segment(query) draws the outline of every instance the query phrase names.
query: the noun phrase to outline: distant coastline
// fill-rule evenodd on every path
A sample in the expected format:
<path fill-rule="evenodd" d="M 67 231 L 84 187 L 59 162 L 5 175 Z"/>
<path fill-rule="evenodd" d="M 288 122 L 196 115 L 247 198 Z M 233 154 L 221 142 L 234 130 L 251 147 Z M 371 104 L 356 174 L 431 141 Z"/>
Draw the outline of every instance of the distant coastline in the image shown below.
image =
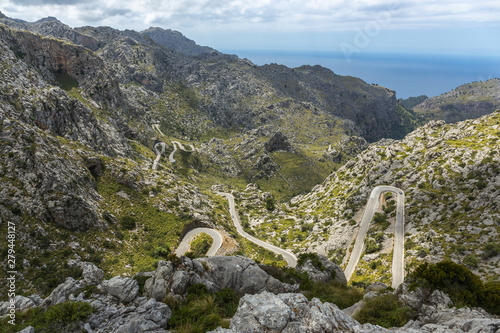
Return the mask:
<path fill-rule="evenodd" d="M 285 65 L 289 67 L 298 67 L 302 65 L 320 65 L 328 68 L 340 75 L 348 75 L 358 77 L 367 82 L 381 85 L 396 91 L 398 98 L 407 98 L 421 95 L 436 96 L 449 91 L 460 85 L 467 83 L 486 80 L 500 76 L 500 57 L 471 55 L 402 54 L 361 52 L 360 54 L 353 55 L 349 63 L 341 52 L 280 51 L 264 50 L 244 50 L 222 49 L 221 52 L 237 55 L 241 58 L 247 58 L 257 65 L 276 63 Z"/>

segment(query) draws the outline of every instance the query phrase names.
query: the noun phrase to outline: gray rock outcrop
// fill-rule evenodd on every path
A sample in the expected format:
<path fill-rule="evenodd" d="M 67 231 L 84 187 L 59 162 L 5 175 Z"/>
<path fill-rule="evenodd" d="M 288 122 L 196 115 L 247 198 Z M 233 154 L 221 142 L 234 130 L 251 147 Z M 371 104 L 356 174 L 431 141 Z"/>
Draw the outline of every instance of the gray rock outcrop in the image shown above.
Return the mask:
<path fill-rule="evenodd" d="M 22 312 L 28 309 L 35 307 L 36 305 L 34 301 L 27 297 L 26 297 L 18 295 L 14 297 L 14 302 L 15 310 L 21 312 Z M 4 302 L 0 302 L 0 316 L 3 316 L 9 313 L 9 311 L 10 301 L 6 301 Z"/>
<path fill-rule="evenodd" d="M 172 313 L 170 309 L 166 304 L 144 297 L 137 297 L 131 305 L 117 304 L 112 300 L 105 297 L 100 297 L 94 300 L 89 300 L 90 304 L 97 310 L 88 318 L 88 327 L 95 333 L 103 333 L 107 332 L 122 333 L 164 332 Z"/>
<path fill-rule="evenodd" d="M 342 312 L 337 306 L 329 303 L 323 303 L 315 298 L 309 302 L 303 294 L 288 293 L 276 295 L 268 292 L 264 292 L 256 295 L 246 295 L 241 300 L 237 311 L 235 315 L 231 320 L 230 329 L 225 329 L 219 328 L 213 332 L 228 333 L 237 332 L 241 333 L 270 332 L 304 333 L 304 332 L 317 333 L 340 332 L 390 332 L 383 328 L 369 324 L 362 325 L 351 317 Z"/>
<path fill-rule="evenodd" d="M 161 300 L 168 294 L 172 293 L 179 294 L 184 294 L 189 286 L 199 283 L 204 284 L 211 292 L 216 292 L 224 288 L 229 288 L 241 295 L 258 293 L 264 291 L 268 291 L 277 293 L 289 291 L 294 287 L 279 281 L 265 272 L 252 260 L 248 258 L 240 256 L 231 257 L 219 256 L 204 258 L 192 260 L 186 257 L 181 257 L 181 263 L 175 266 L 172 262 L 160 261 L 158 267 L 154 273 L 152 278 L 148 279 L 145 284 L 145 294 L 149 297 Z"/>
<path fill-rule="evenodd" d="M 344 273 L 341 267 L 335 264 L 329 260 L 326 256 L 322 255 L 318 255 L 322 266 L 321 269 L 314 266 L 311 259 L 307 259 L 304 263 L 297 268 L 300 272 L 304 272 L 308 274 L 310 279 L 315 281 L 319 281 L 327 283 L 333 280 L 334 281 L 342 285 L 347 285 L 347 281 Z"/>
<path fill-rule="evenodd" d="M 102 287 L 106 292 L 124 302 L 129 302 L 133 300 L 137 297 L 139 290 L 139 286 L 136 280 L 132 279 L 132 278 L 116 276 L 109 280 L 103 280 Z"/>
<path fill-rule="evenodd" d="M 35 333 L 35 331 L 33 327 L 31 326 L 29 326 L 20 331 L 17 333 Z"/>
<path fill-rule="evenodd" d="M 83 262 L 79 260 L 69 260 L 68 263 L 69 266 L 76 266 L 82 268 L 82 277 L 84 281 L 87 285 L 96 285 L 100 284 L 103 279 L 104 275 L 103 270 L 99 268 L 90 262 Z"/>
<path fill-rule="evenodd" d="M 42 304 L 42 306 L 47 307 L 61 303 L 67 301 L 69 296 L 84 287 L 84 283 L 80 280 L 75 281 L 72 277 L 68 277 L 65 282 L 56 287 L 47 298 L 46 298 Z"/>

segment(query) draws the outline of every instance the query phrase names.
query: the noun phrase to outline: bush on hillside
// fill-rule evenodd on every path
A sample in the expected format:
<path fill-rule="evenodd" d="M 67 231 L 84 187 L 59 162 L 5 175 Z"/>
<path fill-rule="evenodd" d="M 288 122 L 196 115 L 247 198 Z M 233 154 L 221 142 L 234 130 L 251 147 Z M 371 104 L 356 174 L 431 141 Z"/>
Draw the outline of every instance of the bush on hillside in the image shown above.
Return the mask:
<path fill-rule="evenodd" d="M 500 282 L 489 282 L 484 285 L 483 293 L 483 297 L 481 303 L 481 307 L 483 308 L 491 314 L 500 315 Z"/>
<path fill-rule="evenodd" d="M 362 323 L 372 323 L 387 328 L 404 326 L 413 316 L 411 309 L 402 305 L 399 301 L 397 296 L 392 294 L 385 294 L 380 296 L 369 299 L 361 310 L 356 314 L 355 319 Z"/>
<path fill-rule="evenodd" d="M 131 230 L 135 229 L 136 225 L 136 221 L 135 218 L 132 217 L 127 215 L 128 216 L 123 216 L 121 219 L 121 224 L 123 229 L 127 230 Z"/>
<path fill-rule="evenodd" d="M 298 257 L 298 259 L 297 266 L 301 266 L 309 259 L 314 267 L 322 271 L 325 269 L 319 257 L 316 253 L 301 253 Z"/>
<path fill-rule="evenodd" d="M 412 274 L 413 278 L 420 284 L 432 290 L 440 289 L 448 295 L 456 306 L 479 306 L 483 296 L 483 284 L 479 277 L 475 275 L 465 266 L 449 261 L 443 261 L 435 264 L 425 263 L 417 267 Z"/>

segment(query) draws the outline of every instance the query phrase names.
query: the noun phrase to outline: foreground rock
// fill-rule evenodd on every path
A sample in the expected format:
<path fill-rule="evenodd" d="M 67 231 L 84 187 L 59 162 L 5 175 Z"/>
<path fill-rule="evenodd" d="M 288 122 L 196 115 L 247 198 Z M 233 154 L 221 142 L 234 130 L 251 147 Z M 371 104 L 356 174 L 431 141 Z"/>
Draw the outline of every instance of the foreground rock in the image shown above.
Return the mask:
<path fill-rule="evenodd" d="M 224 288 L 229 288 L 241 295 L 248 294 L 255 294 L 264 291 L 268 291 L 276 293 L 281 293 L 293 290 L 293 287 L 279 281 L 265 272 L 251 259 L 241 256 L 230 257 L 220 256 L 205 258 L 192 260 L 186 257 L 182 257 L 180 263 L 175 265 L 171 262 L 161 261 L 158 264 L 158 268 L 152 273 L 153 277 L 146 281 L 145 288 L 145 294 L 149 297 L 159 300 L 163 300 L 166 295 L 171 293 L 176 294 L 184 294 L 189 286 L 199 283 L 203 284 L 212 292 L 216 292 Z"/>
<path fill-rule="evenodd" d="M 404 283 L 395 291 L 402 303 L 409 307 L 417 314 L 414 321 L 413 319 L 404 326 L 405 329 L 413 329 L 419 332 L 479 332 L 483 333 L 496 332 L 500 329 L 500 319 L 496 318 L 481 308 L 454 308 L 451 300 L 446 294 L 439 290 L 432 291 L 432 293 L 420 287 L 414 290 L 410 290 L 408 283 Z"/>
<path fill-rule="evenodd" d="M 112 299 L 105 297 L 99 297 L 89 303 L 98 311 L 91 315 L 85 326 L 88 332 L 100 333 L 108 332 L 121 333 L 139 333 L 146 332 L 150 333 L 157 332 L 164 332 L 172 313 L 170 309 L 166 304 L 144 297 L 137 297 L 134 302 L 128 306 L 121 303 L 117 303 Z"/>
<path fill-rule="evenodd" d="M 116 297 L 120 300 L 124 302 L 129 302 L 135 299 L 139 292 L 139 287 L 137 281 L 133 279 L 129 278 L 124 278 L 117 276 L 109 280 L 104 281 L 102 285 L 103 289 L 109 294 Z"/>
<path fill-rule="evenodd" d="M 343 332 L 389 332 L 386 329 L 369 324 L 362 325 L 351 317 L 342 312 L 336 305 L 328 303 L 322 303 L 316 298 L 310 301 L 302 294 L 289 293 L 276 295 L 268 292 L 264 292 L 257 295 L 246 295 L 241 300 L 237 311 L 235 315 L 231 320 L 230 329 L 225 329 L 219 328 L 213 332 L 224 333 L 241 332 L 239 333 L 272 332 L 302 333 L 307 332 L 314 333 Z"/>

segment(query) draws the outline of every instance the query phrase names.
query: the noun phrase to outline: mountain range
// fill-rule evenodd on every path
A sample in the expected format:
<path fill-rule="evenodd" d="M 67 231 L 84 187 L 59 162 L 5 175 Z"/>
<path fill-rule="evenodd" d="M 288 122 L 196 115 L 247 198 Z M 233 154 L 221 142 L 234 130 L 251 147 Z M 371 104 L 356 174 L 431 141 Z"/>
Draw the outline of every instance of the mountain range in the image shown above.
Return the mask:
<path fill-rule="evenodd" d="M 0 15 L 0 189 L 0 230 L 7 235 L 8 221 L 16 226 L 16 270 L 20 276 L 17 287 L 24 295 L 49 296 L 74 270 L 67 260 L 81 260 L 101 267 L 106 280 L 116 275 L 129 276 L 152 270 L 173 251 L 187 231 L 200 226 L 218 229 L 225 237 L 219 254 L 243 255 L 266 265 L 285 266 L 283 258 L 246 240 L 236 232 L 226 199 L 219 193 L 232 192 L 243 227 L 246 232 L 295 254 L 318 253 L 345 269 L 371 189 L 382 184 L 405 190 L 405 269 L 408 274 L 423 262 L 436 263 L 444 259 L 465 265 L 485 281 L 499 281 L 500 244 L 497 237 L 500 230 L 500 151 L 500 79 L 469 83 L 440 96 L 397 100 L 395 91 L 348 76 L 341 76 L 324 67 L 306 65 L 295 68 L 274 64 L 258 66 L 247 60 L 197 44 L 176 31 L 153 27 L 141 32 L 101 27 L 72 28 L 51 17 L 31 23 Z M 364 287 L 376 282 L 390 283 L 395 213 L 394 199 L 385 194 L 377 208 L 379 214 L 365 241 L 365 252 L 350 283 Z M 6 238 L 0 241 L 2 250 L 8 248 Z M 0 296 L 6 298 L 6 289 L 1 289 Z M 182 144 L 194 149 L 176 148 Z"/>

